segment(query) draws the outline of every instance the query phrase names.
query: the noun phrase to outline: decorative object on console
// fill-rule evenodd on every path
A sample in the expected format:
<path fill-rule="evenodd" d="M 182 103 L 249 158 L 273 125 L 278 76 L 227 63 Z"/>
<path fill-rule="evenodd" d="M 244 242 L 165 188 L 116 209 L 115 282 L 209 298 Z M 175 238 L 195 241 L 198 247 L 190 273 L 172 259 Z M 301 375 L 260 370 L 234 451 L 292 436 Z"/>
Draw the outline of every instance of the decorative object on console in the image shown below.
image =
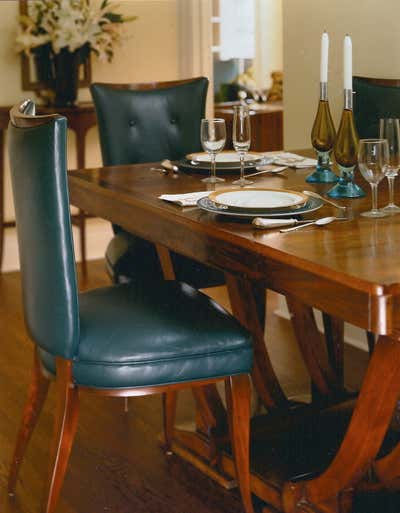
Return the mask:
<path fill-rule="evenodd" d="M 305 179 L 310 183 L 330 183 L 339 181 L 337 175 L 331 170 L 330 163 L 330 157 L 335 141 L 336 134 L 330 110 L 328 99 L 328 63 L 329 37 L 326 31 L 321 36 L 321 57 L 320 80 L 320 98 L 318 108 L 311 135 L 312 145 L 316 152 L 318 157 L 318 163 L 315 171 Z"/>
<path fill-rule="evenodd" d="M 343 55 L 344 57 L 344 108 L 334 147 L 335 158 L 340 171 L 340 175 L 339 182 L 328 192 L 328 196 L 335 198 L 354 198 L 366 196 L 364 192 L 354 181 L 354 170 L 357 164 L 357 158 L 359 139 L 354 120 L 353 109 L 352 70 L 352 42 L 350 36 L 346 35 L 344 39 Z"/>
<path fill-rule="evenodd" d="M 267 101 L 270 102 L 276 102 L 283 101 L 283 71 L 275 71 L 271 73 L 272 85 L 269 91 Z"/>
<path fill-rule="evenodd" d="M 21 1 L 20 6 L 21 14 L 16 42 L 18 51 L 22 57 L 22 81 L 24 90 L 36 90 L 38 94 L 48 105 L 63 106 L 71 106 L 76 103 L 78 86 L 88 86 L 91 81 L 90 62 L 89 58 L 90 52 L 94 52 L 99 59 L 111 61 L 114 53 L 114 45 L 120 41 L 121 37 L 119 29 L 122 23 L 135 20 L 135 17 L 125 17 L 121 14 L 111 11 L 114 7 L 107 0 L 103 0 L 99 8 L 92 7 L 89 0 L 35 0 L 31 2 Z M 31 59 L 34 65 L 37 81 L 32 81 L 30 77 Z M 83 69 L 83 76 L 79 77 Z"/>

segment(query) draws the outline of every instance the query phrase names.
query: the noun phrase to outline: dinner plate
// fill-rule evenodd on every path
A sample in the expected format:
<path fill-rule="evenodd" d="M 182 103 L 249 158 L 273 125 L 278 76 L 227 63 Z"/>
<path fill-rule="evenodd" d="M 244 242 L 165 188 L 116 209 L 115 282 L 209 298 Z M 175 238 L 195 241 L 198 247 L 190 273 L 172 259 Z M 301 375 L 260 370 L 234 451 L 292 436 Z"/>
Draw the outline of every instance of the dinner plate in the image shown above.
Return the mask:
<path fill-rule="evenodd" d="M 213 192 L 209 196 L 210 200 L 219 205 L 223 205 L 235 210 L 256 211 L 270 211 L 286 209 L 296 209 L 307 202 L 308 197 L 301 192 L 283 189 L 259 188 L 248 188 L 224 189 Z"/>
<path fill-rule="evenodd" d="M 235 218 L 252 219 L 255 217 L 287 217 L 296 216 L 309 213 L 317 210 L 323 206 L 323 201 L 316 198 L 309 198 L 306 203 L 295 210 L 289 209 L 275 210 L 274 212 L 256 211 L 247 212 L 234 210 L 226 206 L 222 206 L 215 203 L 208 197 L 204 197 L 199 200 L 197 204 L 199 208 L 210 213 L 233 217 Z"/>
<path fill-rule="evenodd" d="M 238 153 L 235 151 L 224 151 L 216 154 L 216 162 L 218 166 L 233 166 L 231 165 L 240 166 L 240 159 Z M 211 157 L 209 153 L 203 152 L 196 153 L 192 153 L 185 156 L 188 161 L 193 161 L 201 165 L 205 165 L 210 166 L 211 161 Z M 245 156 L 245 163 L 253 163 L 253 165 L 264 158 L 264 154 L 253 152 L 248 152 Z"/>

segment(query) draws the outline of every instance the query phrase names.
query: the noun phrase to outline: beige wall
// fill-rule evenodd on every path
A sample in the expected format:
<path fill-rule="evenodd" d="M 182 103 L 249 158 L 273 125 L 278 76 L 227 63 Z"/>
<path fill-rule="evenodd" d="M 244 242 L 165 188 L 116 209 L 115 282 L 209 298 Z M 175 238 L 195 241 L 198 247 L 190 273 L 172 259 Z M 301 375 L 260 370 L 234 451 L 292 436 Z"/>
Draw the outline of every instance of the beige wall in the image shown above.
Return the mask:
<path fill-rule="evenodd" d="M 257 88 L 269 88 L 272 83 L 270 75 L 274 71 L 281 71 L 283 68 L 282 13 L 282 0 L 255 0 L 256 40 L 255 59 L 254 63 Z"/>
<path fill-rule="evenodd" d="M 92 77 L 94 81 L 117 82 L 130 82 L 174 79 L 178 77 L 178 64 L 176 0 L 119 0 L 120 11 L 127 15 L 137 15 L 139 19 L 122 27 L 125 37 L 121 46 L 116 48 L 113 63 L 101 62 L 92 57 Z M 14 43 L 18 11 L 17 2 L 13 0 L 2 0 L 0 4 L 0 101 L 1 105 L 11 104 L 33 94 L 21 90 L 20 71 L 19 59 L 14 50 Z M 94 166 L 100 164 L 100 155 L 98 146 L 96 130 L 94 129 L 88 134 L 87 149 L 87 163 Z M 13 218 L 13 213 L 8 172 L 7 168 L 6 183 L 6 218 Z M 71 133 L 69 144 L 69 166 L 73 167 L 75 163 L 75 154 L 73 150 L 73 138 Z M 80 90 L 80 100 L 90 100 L 90 95 L 88 90 Z"/>
<path fill-rule="evenodd" d="M 332 112 L 336 126 L 338 126 L 342 104 L 342 47 L 344 34 L 348 33 L 352 36 L 353 46 L 353 73 L 360 75 L 393 78 L 400 78 L 400 32 L 398 27 L 400 12 L 400 0 L 357 0 L 352 2 L 348 0 L 283 0 L 284 40 L 284 69 L 285 147 L 290 148 L 310 147 L 310 133 L 317 105 L 319 85 L 319 57 L 321 32 L 325 29 L 329 32 L 330 40 L 329 69 L 329 93 Z"/>

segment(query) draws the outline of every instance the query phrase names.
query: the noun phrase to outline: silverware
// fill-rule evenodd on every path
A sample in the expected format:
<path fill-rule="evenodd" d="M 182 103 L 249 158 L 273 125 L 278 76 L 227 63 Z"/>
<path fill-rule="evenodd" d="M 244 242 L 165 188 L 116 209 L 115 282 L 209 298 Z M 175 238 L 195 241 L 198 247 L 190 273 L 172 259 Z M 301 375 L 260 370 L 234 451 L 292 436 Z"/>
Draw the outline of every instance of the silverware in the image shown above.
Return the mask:
<path fill-rule="evenodd" d="M 246 174 L 246 178 L 255 176 L 267 173 L 273 174 L 277 174 L 280 173 L 286 169 L 287 169 L 287 166 L 283 166 L 274 169 L 270 169 L 260 170 L 254 173 L 248 174 Z M 259 166 L 255 168 L 257 169 L 261 169 L 262 166 Z"/>
<path fill-rule="evenodd" d="M 256 228 L 261 229 L 274 229 L 282 227 L 287 226 L 301 225 L 306 223 L 310 223 L 310 219 L 304 220 L 298 220 L 294 218 L 275 218 L 271 219 L 257 217 L 253 219 L 252 223 Z"/>
<path fill-rule="evenodd" d="M 160 172 L 164 174 L 168 174 L 168 170 L 164 168 L 151 167 L 149 168 L 151 171 L 155 171 Z"/>
<path fill-rule="evenodd" d="M 293 231 L 309 226 L 313 225 L 322 226 L 329 224 L 334 221 L 339 220 L 347 220 L 347 218 L 337 217 L 329 216 L 331 217 L 326 217 L 322 218 L 297 226 L 280 230 L 280 232 L 284 233 Z"/>
<path fill-rule="evenodd" d="M 329 204 L 341 210 L 346 210 L 347 207 L 339 204 L 326 198 L 319 194 L 315 192 L 311 191 L 304 190 L 303 193 L 304 194 L 308 196 L 316 198 L 321 200 L 328 204 Z"/>
<path fill-rule="evenodd" d="M 169 159 L 165 159 L 160 163 L 163 168 L 176 174 L 179 173 L 179 169 L 178 166 L 174 165 Z"/>

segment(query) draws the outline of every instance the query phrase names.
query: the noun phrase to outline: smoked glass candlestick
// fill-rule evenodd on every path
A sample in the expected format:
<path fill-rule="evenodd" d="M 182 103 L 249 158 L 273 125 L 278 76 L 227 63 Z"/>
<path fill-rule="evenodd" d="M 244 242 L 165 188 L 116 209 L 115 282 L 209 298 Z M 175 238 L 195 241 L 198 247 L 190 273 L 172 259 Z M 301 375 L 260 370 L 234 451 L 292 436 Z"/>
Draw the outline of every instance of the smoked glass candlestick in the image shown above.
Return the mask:
<path fill-rule="evenodd" d="M 327 90 L 327 82 L 320 82 L 320 97 L 318 109 L 312 130 L 311 137 L 312 145 L 316 152 L 318 160 L 315 172 L 314 172 L 306 178 L 306 182 L 313 183 L 331 183 L 339 181 L 337 175 L 331 170 L 330 163 L 330 157 L 334 144 L 336 134 L 329 106 Z"/>
<path fill-rule="evenodd" d="M 357 163 L 359 139 L 354 120 L 352 98 L 352 89 L 344 89 L 344 108 L 334 147 L 334 153 L 337 164 L 340 171 L 340 175 L 339 182 L 328 192 L 328 196 L 335 198 L 355 198 L 365 196 L 365 192 L 358 185 L 354 183 L 354 170 Z"/>

